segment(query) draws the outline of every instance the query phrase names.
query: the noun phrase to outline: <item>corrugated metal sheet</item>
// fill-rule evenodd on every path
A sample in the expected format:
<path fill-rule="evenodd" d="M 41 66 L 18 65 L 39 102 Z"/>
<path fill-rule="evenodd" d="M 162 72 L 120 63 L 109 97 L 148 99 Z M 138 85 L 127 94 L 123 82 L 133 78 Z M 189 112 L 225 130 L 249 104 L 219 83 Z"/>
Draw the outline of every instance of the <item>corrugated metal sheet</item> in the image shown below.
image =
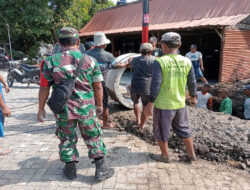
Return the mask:
<path fill-rule="evenodd" d="M 223 53 L 222 63 L 221 67 L 220 80 L 222 82 L 232 82 L 236 80 L 241 80 L 250 78 L 250 31 L 234 30 L 226 30 L 225 33 L 225 39 Z"/>
<path fill-rule="evenodd" d="M 182 28 L 190 28 L 210 26 L 228 26 L 236 24 L 248 16 L 250 12 L 250 0 L 150 0 L 150 21 L 149 30 L 156 30 L 173 29 Z M 130 32 L 136 32 L 141 31 L 142 15 L 142 2 L 137 2 L 113 8 L 96 13 L 89 23 L 85 27 L 80 30 L 81 36 L 93 35 L 96 31 L 103 31 L 107 34 Z"/>

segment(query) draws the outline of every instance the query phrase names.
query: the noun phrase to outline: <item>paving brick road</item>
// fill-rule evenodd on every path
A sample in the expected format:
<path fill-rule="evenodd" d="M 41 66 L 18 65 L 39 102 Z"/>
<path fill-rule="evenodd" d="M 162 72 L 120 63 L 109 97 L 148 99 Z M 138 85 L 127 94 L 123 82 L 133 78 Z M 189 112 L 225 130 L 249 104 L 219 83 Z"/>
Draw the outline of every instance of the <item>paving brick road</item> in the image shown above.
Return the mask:
<path fill-rule="evenodd" d="M 0 147 L 9 148 L 13 151 L 9 154 L 4 156 L 0 156 L 0 190 L 6 190 L 10 189 L 17 190 L 38 190 L 43 189 L 47 190 L 54 189 L 62 190 L 66 189 L 77 190 L 111 190 L 115 189 L 142 190 L 173 190 L 177 189 L 190 190 L 250 190 L 250 174 L 244 171 L 230 167 L 226 165 L 222 165 L 202 160 L 192 164 L 180 162 L 177 154 L 171 151 L 172 164 L 157 163 L 148 157 L 148 152 L 158 152 L 158 147 L 146 143 L 142 140 L 128 133 L 115 130 L 105 130 L 103 137 L 108 149 L 107 163 L 110 167 L 114 167 L 116 172 L 115 176 L 101 183 L 95 183 L 93 176 L 95 171 L 94 165 L 90 161 L 87 156 L 87 150 L 82 139 L 79 137 L 78 146 L 80 156 L 80 160 L 77 166 L 77 172 L 78 176 L 76 180 L 72 181 L 67 180 L 62 174 L 62 169 L 64 165 L 59 161 L 58 152 L 58 140 L 54 134 L 55 126 L 51 112 L 48 111 L 45 123 L 41 124 L 36 122 L 37 100 L 38 87 L 34 85 L 27 89 L 25 85 L 14 84 L 9 95 L 6 98 L 13 115 L 11 118 L 7 118 L 5 130 L 6 137 L 0 139 Z"/>

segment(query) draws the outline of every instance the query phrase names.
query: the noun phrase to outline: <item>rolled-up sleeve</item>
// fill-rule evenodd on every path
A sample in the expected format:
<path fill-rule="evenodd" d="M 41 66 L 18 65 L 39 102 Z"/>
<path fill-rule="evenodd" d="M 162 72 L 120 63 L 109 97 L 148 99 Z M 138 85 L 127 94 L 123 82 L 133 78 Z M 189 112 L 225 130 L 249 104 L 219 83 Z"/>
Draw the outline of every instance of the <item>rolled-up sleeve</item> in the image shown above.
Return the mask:
<path fill-rule="evenodd" d="M 43 63 L 42 69 L 42 73 L 46 80 L 47 79 L 48 81 L 52 81 L 53 79 L 52 74 L 53 76 L 53 71 L 52 66 L 50 60 L 46 59 Z"/>
<path fill-rule="evenodd" d="M 160 91 L 160 89 L 162 81 L 162 72 L 160 64 L 156 61 L 154 61 L 152 69 L 152 78 L 150 90 L 150 97 L 149 101 L 152 102 L 154 102 L 156 99 Z"/>
<path fill-rule="evenodd" d="M 42 72 L 43 70 L 44 61 L 41 62 L 40 71 L 40 87 L 49 87 L 49 82 L 48 81 L 44 76 Z"/>
<path fill-rule="evenodd" d="M 97 62 L 93 59 L 91 59 L 92 63 L 91 65 L 93 65 L 93 70 L 91 78 L 92 82 L 99 82 L 103 81 L 103 77 L 99 66 Z"/>

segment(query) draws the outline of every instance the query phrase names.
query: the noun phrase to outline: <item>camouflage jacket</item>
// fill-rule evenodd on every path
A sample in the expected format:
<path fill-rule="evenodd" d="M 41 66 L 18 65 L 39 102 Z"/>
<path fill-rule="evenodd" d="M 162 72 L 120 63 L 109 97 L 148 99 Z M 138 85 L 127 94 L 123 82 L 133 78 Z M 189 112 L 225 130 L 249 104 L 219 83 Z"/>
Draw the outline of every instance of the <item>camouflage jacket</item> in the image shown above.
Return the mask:
<path fill-rule="evenodd" d="M 81 71 L 76 80 L 75 87 L 71 96 L 67 104 L 64 109 L 64 112 L 56 115 L 57 119 L 65 120 L 76 119 L 84 119 L 93 117 L 95 114 L 95 106 L 94 93 L 93 89 L 92 82 L 99 82 L 104 81 L 99 67 L 92 57 L 86 55 L 85 62 L 83 63 Z M 55 85 L 59 83 L 65 79 L 72 78 L 79 63 L 82 56 L 82 53 L 77 49 L 65 49 L 61 52 L 53 55 L 49 57 L 45 60 L 42 72 L 45 78 L 49 81 L 53 81 Z"/>

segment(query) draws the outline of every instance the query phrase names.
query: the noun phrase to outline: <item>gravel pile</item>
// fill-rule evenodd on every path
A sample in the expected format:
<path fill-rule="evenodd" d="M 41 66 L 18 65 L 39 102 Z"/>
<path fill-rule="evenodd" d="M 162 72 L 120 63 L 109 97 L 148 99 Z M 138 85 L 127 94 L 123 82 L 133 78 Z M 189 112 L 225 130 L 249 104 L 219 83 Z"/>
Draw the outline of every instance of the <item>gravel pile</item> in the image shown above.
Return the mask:
<path fill-rule="evenodd" d="M 240 167 L 243 169 L 250 166 L 249 164 L 250 160 L 250 121 L 240 119 L 236 117 L 206 110 L 190 107 L 188 106 L 189 121 L 192 128 L 193 137 L 194 139 L 195 151 L 198 156 L 203 159 L 211 161 L 224 162 L 228 163 L 232 161 L 236 163 Z M 116 122 L 117 126 L 120 130 L 125 130 L 134 134 L 140 137 L 149 143 L 156 144 L 155 140 L 153 136 L 152 123 L 152 118 L 148 119 L 147 126 L 140 132 L 135 122 L 135 119 L 133 111 L 121 111 L 122 108 L 114 104 L 111 108 L 111 110 L 118 109 L 117 111 L 111 115 L 111 119 Z M 180 155 L 184 155 L 185 148 L 182 143 L 179 137 L 172 133 L 169 140 L 169 147 L 173 148 L 175 151 L 180 153 Z"/>

